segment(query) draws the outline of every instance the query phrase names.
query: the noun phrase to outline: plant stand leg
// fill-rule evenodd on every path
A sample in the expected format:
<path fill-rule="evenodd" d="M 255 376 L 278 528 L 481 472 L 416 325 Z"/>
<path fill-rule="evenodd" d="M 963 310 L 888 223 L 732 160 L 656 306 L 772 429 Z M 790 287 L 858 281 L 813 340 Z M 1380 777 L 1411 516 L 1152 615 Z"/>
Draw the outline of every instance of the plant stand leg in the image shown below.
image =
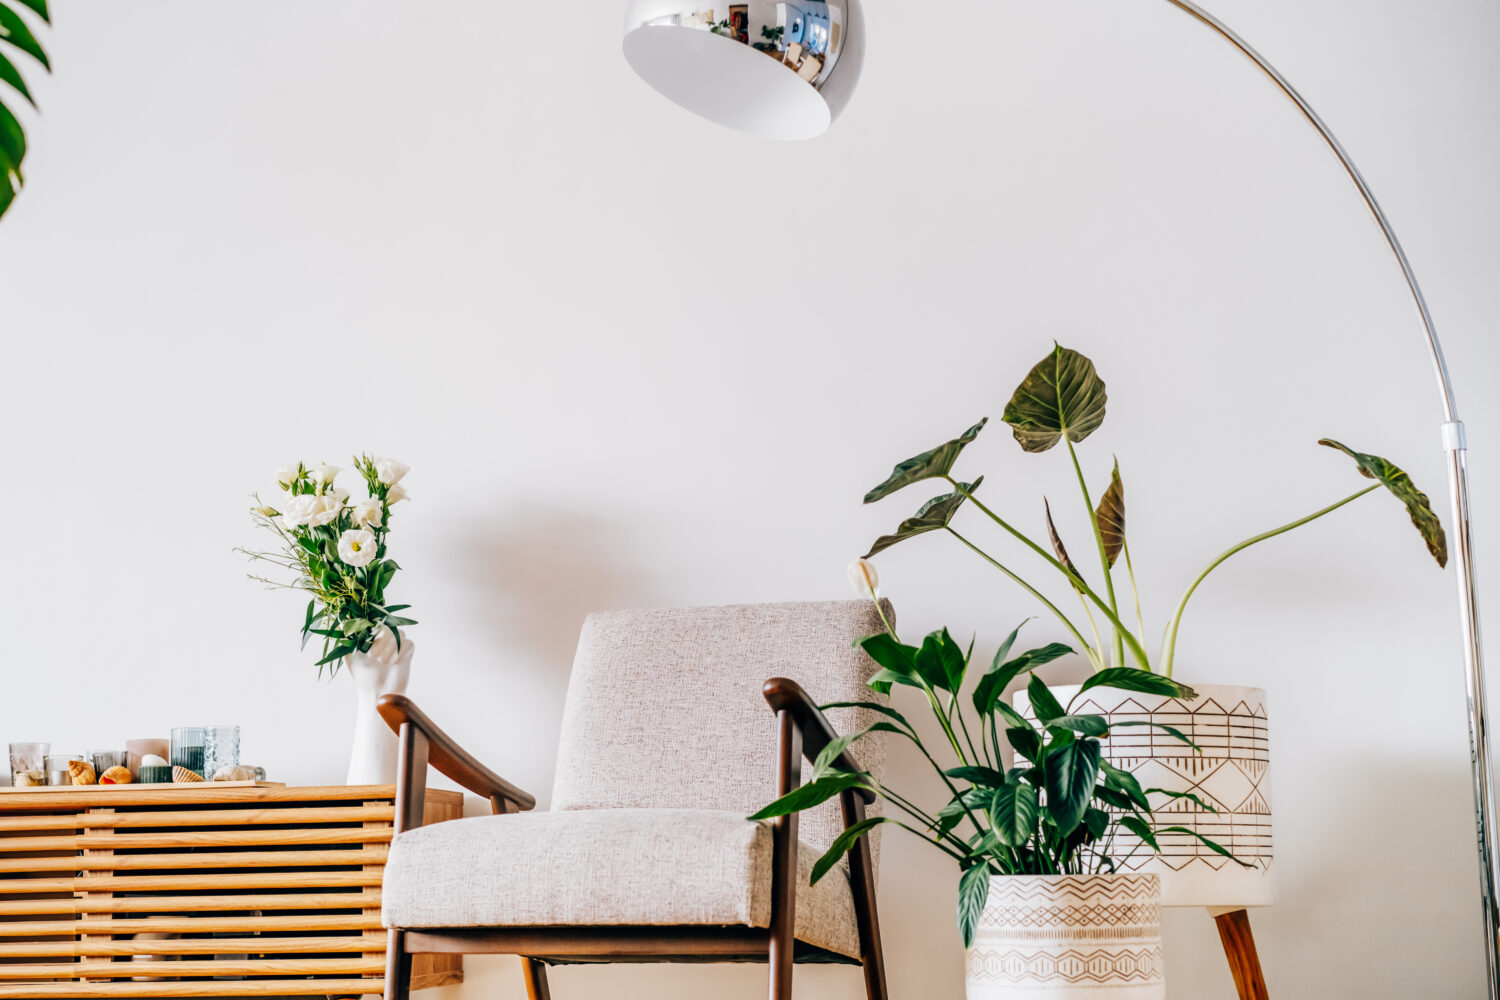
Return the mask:
<path fill-rule="evenodd" d="M 545 965 L 541 962 L 530 958 L 522 957 L 523 973 L 529 1000 L 550 1000 L 550 992 Z"/>
<path fill-rule="evenodd" d="M 1247 911 L 1243 909 L 1223 910 L 1210 909 L 1210 914 L 1215 918 L 1230 970 L 1236 986 L 1240 1000 L 1268 1000 L 1269 996 L 1260 964 Z"/>

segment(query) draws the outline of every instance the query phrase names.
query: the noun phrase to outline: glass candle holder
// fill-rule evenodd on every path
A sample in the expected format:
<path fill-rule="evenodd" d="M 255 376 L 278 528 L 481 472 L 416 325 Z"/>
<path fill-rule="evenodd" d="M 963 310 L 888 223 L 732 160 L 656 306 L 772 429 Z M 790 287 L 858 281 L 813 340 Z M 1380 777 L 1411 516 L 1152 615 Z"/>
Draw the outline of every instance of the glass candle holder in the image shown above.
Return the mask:
<path fill-rule="evenodd" d="M 210 726 L 204 728 L 204 769 L 201 773 L 206 780 L 211 780 L 220 768 L 237 766 L 239 762 L 239 726 Z"/>
<path fill-rule="evenodd" d="M 9 750 L 12 785 L 16 787 L 37 787 L 45 784 L 45 759 L 50 750 L 50 744 L 39 742 L 9 743 Z"/>
<path fill-rule="evenodd" d="M 73 784 L 72 774 L 69 765 L 74 761 L 84 761 L 88 759 L 80 754 L 48 754 L 45 758 L 46 784 L 50 786 L 69 786 Z"/>
<path fill-rule="evenodd" d="M 90 755 L 98 779 L 102 779 L 105 772 L 113 767 L 125 765 L 127 757 L 126 751 L 95 751 Z"/>
<path fill-rule="evenodd" d="M 133 739 L 125 742 L 126 758 L 125 765 L 131 772 L 133 779 L 143 780 L 139 776 L 143 756 L 154 755 L 165 761 L 170 761 L 170 745 L 167 739 Z"/>
<path fill-rule="evenodd" d="M 138 770 L 137 781 L 144 784 L 172 784 L 172 769 L 170 765 L 141 765 Z"/>
<path fill-rule="evenodd" d="M 175 767 L 180 766 L 204 777 L 204 753 L 205 731 L 203 727 L 179 727 L 171 730 L 170 751 L 170 764 Z"/>

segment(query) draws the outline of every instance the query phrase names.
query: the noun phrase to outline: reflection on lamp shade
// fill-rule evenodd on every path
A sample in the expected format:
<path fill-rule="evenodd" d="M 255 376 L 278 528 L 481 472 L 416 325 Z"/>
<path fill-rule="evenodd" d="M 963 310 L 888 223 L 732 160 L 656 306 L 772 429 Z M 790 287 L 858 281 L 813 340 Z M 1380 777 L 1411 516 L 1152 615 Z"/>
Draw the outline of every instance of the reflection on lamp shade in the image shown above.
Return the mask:
<path fill-rule="evenodd" d="M 857 84 L 863 60 L 863 15 L 859 0 L 799 0 L 792 2 L 725 3 L 715 0 L 709 10 L 702 0 L 628 0 L 623 48 L 631 67 L 650 85 L 677 104 L 711 121 L 765 137 L 790 140 L 812 138 L 823 133 L 842 111 Z"/>

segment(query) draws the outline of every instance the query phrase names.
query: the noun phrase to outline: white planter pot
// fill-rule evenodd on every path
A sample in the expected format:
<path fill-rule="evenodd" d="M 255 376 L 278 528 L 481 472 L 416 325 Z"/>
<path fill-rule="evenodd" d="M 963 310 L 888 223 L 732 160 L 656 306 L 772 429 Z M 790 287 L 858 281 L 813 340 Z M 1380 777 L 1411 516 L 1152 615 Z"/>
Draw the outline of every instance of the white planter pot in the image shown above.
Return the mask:
<path fill-rule="evenodd" d="M 1191 702 L 1106 688 L 1093 688 L 1072 707 L 1075 713 L 1105 716 L 1112 724 L 1127 720 L 1160 722 L 1180 730 L 1202 749 L 1201 755 L 1161 730 L 1143 726 L 1118 729 L 1102 743 L 1106 760 L 1134 775 L 1143 787 L 1195 793 L 1218 811 L 1209 813 L 1189 800 L 1169 801 L 1154 795 L 1156 826 L 1188 826 L 1216 842 L 1253 867 L 1247 869 L 1217 854 L 1187 834 L 1161 834 L 1161 855 L 1142 847 L 1124 864 L 1122 871 L 1160 874 L 1163 905 L 1238 909 L 1274 903 L 1272 816 L 1270 801 L 1270 747 L 1265 691 L 1256 688 L 1188 683 L 1201 697 Z M 1115 852 L 1121 858 L 1137 846 L 1137 841 L 1122 831 Z M 1052 690 L 1065 707 L 1078 692 L 1078 686 L 1059 686 Z M 1016 694 L 1016 709 L 1031 718 L 1029 702 L 1023 691 Z"/>
<path fill-rule="evenodd" d="M 1160 883 L 1155 875 L 1103 875 L 1071 876 L 996 876 L 991 879 L 988 899 L 976 930 L 974 945 L 967 952 L 966 995 L 969 1000 L 1165 1000 L 1161 923 Z"/>
<path fill-rule="evenodd" d="M 357 697 L 356 720 L 346 781 L 350 785 L 393 784 L 396 778 L 398 745 L 395 735 L 379 715 L 376 706 L 379 696 L 392 693 L 405 693 L 415 644 L 402 633 L 401 650 L 396 652 L 394 640 L 387 642 L 376 641 L 368 653 L 353 653 L 342 661 L 343 667 L 353 679 Z"/>

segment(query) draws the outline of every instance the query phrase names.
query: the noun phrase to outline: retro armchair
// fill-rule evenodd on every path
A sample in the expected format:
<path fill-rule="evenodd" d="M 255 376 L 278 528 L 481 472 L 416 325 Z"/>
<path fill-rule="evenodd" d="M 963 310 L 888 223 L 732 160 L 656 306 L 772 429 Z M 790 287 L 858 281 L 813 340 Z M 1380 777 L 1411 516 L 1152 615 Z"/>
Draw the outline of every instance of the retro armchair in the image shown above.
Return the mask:
<path fill-rule="evenodd" d="M 791 998 L 793 962 L 860 964 L 871 1000 L 887 997 L 874 893 L 877 845 L 863 837 L 837 870 L 809 887 L 810 867 L 846 825 L 862 820 L 874 797 L 856 790 L 807 812 L 762 825 L 744 818 L 800 782 L 801 759 L 814 759 L 835 736 L 834 723 L 863 728 L 880 717 L 862 708 L 821 713 L 818 702 L 872 700 L 866 681 L 877 668 L 852 642 L 883 627 L 870 602 L 829 602 L 595 614 L 584 625 L 568 690 L 551 811 L 534 813 L 535 799 L 478 762 L 402 695 L 383 696 L 378 710 L 400 739 L 396 832 L 385 872 L 383 922 L 389 930 L 386 1000 L 407 1000 L 413 953 L 498 953 L 520 955 L 531 1000 L 550 997 L 546 966 L 574 963 L 767 962 L 772 1000 Z M 423 798 L 429 765 L 491 802 L 492 815 L 421 827 Z M 844 768 L 883 772 L 883 745 L 875 733 L 839 760 Z"/>

